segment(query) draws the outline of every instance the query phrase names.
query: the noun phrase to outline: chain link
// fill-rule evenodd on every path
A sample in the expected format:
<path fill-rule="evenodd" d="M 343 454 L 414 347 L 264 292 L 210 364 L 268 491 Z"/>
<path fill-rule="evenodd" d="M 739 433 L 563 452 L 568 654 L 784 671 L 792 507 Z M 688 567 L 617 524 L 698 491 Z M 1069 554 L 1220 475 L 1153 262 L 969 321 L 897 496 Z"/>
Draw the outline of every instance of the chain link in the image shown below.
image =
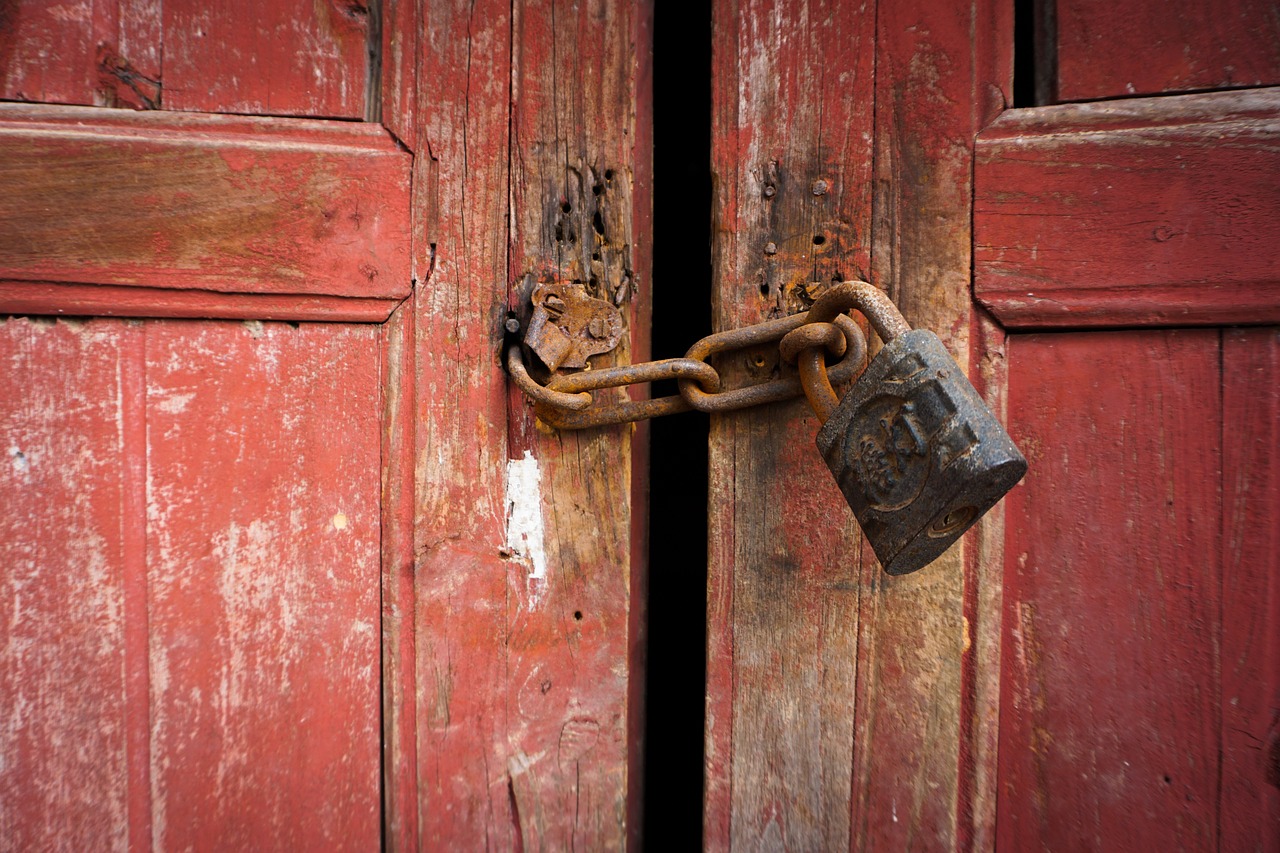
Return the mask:
<path fill-rule="evenodd" d="M 719 373 L 707 360 L 713 356 L 771 343 L 780 343 L 781 361 L 824 371 L 828 384 L 851 381 L 866 361 L 866 340 L 862 330 L 844 313 L 815 322 L 808 312 L 707 336 L 693 345 L 684 357 L 554 375 L 544 387 L 530 376 L 525 366 L 519 342 L 507 348 L 507 365 L 514 381 L 534 402 L 537 415 L 545 424 L 558 429 L 579 429 L 632 422 L 686 411 L 725 412 L 792 399 L 805 393 L 800 376 L 793 373 L 761 383 L 727 390 Z M 599 401 L 589 392 L 671 379 L 678 380 L 680 394 L 656 398 Z M 840 360 L 827 367 L 823 352 Z"/>

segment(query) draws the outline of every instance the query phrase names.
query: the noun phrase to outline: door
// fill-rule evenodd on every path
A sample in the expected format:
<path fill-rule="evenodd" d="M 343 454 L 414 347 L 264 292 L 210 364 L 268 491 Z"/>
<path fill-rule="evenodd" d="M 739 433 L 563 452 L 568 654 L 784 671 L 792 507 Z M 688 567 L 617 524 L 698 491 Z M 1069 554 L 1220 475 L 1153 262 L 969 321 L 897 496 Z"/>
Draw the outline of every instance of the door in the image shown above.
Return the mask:
<path fill-rule="evenodd" d="M 713 41 L 714 303 L 718 328 L 803 310 L 826 282 L 858 276 L 885 288 L 912 324 L 936 330 L 1028 455 L 1028 478 L 949 553 L 914 576 L 883 576 L 812 446 L 817 423 L 803 402 L 712 418 L 704 846 L 710 849 L 1274 849 L 1280 839 L 1275 768 L 1277 693 L 1276 437 L 1277 282 L 1275 144 L 1280 35 L 1271 6 L 1065 2 L 1039 3 L 715 4 Z"/>
<path fill-rule="evenodd" d="M 979 134 L 975 171 L 975 292 L 1006 330 L 1009 428 L 1032 460 L 1025 484 L 1007 501 L 996 840 L 1009 849 L 1124 849 L 1273 850 L 1280 846 L 1280 565 L 1277 561 L 1280 267 L 1274 224 L 1279 201 L 1280 29 L 1272 7 L 1181 3 L 1175 15 L 1163 4 L 1132 3 L 1120 22 L 1114 7 L 1079 0 L 1057 6 L 1055 53 L 1039 70 L 1048 84 L 1051 105 L 1007 112 Z"/>
<path fill-rule="evenodd" d="M 524 399 L 509 390 L 499 359 L 507 313 L 523 311 L 525 280 L 579 280 L 616 301 L 629 330 L 610 360 L 645 356 L 648 297 L 647 9 L 387 3 L 8 5 L 0 20 L 0 378 L 4 519 L 0 524 L 0 849 L 140 849 L 621 848 L 635 829 L 640 633 L 636 599 L 643 587 L 642 445 L 627 427 L 576 438 L 540 432 Z"/>

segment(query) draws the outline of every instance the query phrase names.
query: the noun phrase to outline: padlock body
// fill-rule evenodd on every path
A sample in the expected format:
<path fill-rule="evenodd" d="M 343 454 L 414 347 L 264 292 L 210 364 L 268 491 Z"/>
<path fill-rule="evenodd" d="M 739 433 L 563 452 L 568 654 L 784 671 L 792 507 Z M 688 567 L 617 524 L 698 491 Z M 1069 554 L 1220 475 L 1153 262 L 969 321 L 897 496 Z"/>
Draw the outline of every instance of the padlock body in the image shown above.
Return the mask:
<path fill-rule="evenodd" d="M 897 575 L 915 571 L 937 558 L 1020 480 L 1028 467 L 1025 459 L 934 333 L 917 329 L 898 336 L 883 347 L 817 435 L 818 446 L 885 571 Z"/>

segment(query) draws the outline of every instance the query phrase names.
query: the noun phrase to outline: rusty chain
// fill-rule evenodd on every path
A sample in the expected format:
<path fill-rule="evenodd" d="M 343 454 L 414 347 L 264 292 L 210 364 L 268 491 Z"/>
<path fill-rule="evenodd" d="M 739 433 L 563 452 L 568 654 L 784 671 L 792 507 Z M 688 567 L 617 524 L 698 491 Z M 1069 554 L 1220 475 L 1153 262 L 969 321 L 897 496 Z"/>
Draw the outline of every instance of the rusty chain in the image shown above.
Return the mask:
<path fill-rule="evenodd" d="M 828 414 L 837 405 L 833 385 L 849 381 L 862 369 L 867 353 L 865 335 L 844 311 L 854 308 L 867 316 L 879 333 L 898 333 L 901 322 L 885 294 L 866 282 L 844 282 L 829 288 L 810 311 L 708 336 L 695 343 L 683 357 L 555 375 L 543 386 L 528 373 L 519 342 L 512 342 L 506 350 L 508 368 L 514 382 L 533 401 L 539 419 L 557 429 L 580 429 L 638 421 L 686 411 L 725 412 L 791 399 L 806 394 L 819 414 Z M 742 388 L 725 389 L 719 372 L 707 361 L 711 356 L 777 342 L 782 362 L 799 364 L 800 372 Z M 678 380 L 680 394 L 655 398 L 599 401 L 589 392 L 670 379 Z M 834 364 L 827 366 L 824 354 L 840 359 Z"/>

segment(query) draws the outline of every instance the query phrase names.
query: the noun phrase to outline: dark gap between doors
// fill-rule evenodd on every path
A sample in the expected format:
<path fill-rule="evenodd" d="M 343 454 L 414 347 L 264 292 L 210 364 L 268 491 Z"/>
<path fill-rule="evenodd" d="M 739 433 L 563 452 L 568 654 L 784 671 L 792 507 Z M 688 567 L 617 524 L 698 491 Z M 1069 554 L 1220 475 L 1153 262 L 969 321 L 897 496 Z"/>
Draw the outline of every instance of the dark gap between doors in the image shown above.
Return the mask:
<path fill-rule="evenodd" d="M 708 415 L 695 412 L 651 421 L 648 647 L 645 725 L 643 831 L 646 849 L 699 849 L 702 835 L 703 738 L 706 636 Z M 679 356 L 711 330 L 711 176 L 710 171 L 711 9 L 709 0 L 694 0 L 654 10 L 654 183 L 652 352 L 655 358 Z M 673 382 L 654 385 L 654 396 L 679 393 Z"/>

